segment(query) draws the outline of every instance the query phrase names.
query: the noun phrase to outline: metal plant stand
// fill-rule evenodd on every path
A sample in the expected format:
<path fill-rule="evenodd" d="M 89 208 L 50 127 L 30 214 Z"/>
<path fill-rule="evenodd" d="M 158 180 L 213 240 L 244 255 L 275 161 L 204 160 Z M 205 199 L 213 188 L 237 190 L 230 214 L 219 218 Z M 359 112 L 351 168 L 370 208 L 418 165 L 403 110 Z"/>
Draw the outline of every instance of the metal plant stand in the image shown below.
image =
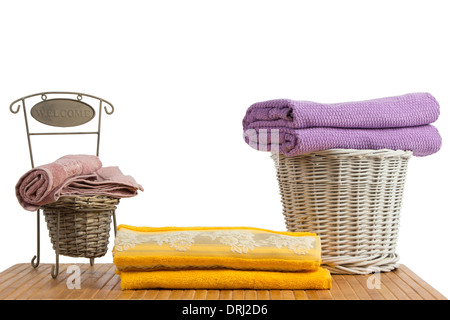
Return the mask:
<path fill-rule="evenodd" d="M 114 108 L 112 104 L 105 100 L 91 95 L 75 92 L 45 92 L 29 95 L 16 100 L 10 104 L 10 111 L 16 115 L 22 107 L 24 116 L 31 166 L 33 169 L 35 167 L 31 140 L 31 136 L 58 135 L 92 135 L 97 136 L 96 149 L 96 155 L 99 155 L 102 109 L 106 114 L 110 115 L 114 112 Z M 49 126 L 62 128 L 71 127 L 82 125 L 90 121 L 95 118 L 95 109 L 82 100 L 87 98 L 99 104 L 97 117 L 98 123 L 96 131 L 61 132 L 30 132 L 28 117 L 26 108 L 26 104 L 32 100 L 40 99 L 40 101 L 34 104 L 30 110 L 30 114 L 36 121 Z M 54 279 L 59 275 L 60 235 L 60 213 L 58 212 L 57 216 L 55 250 L 55 265 L 52 266 L 51 275 Z M 32 268 L 37 268 L 40 263 L 40 213 L 41 209 L 37 209 L 37 219 L 36 223 L 37 227 L 37 251 L 31 261 Z M 115 209 L 111 209 L 114 226 L 114 236 L 116 233 L 116 220 Z M 94 265 L 94 258 L 90 258 L 90 266 Z M 48 97 L 55 97 L 50 99 Z"/>

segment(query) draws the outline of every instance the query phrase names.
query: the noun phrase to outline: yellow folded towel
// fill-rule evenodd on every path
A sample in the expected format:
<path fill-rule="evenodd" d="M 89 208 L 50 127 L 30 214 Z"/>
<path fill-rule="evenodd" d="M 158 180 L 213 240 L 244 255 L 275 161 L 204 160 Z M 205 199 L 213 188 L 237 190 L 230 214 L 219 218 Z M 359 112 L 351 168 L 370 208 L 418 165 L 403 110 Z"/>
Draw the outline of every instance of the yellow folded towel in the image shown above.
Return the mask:
<path fill-rule="evenodd" d="M 294 272 L 256 271 L 223 269 L 215 270 L 191 270 L 169 271 L 138 272 L 134 271 L 120 273 L 122 289 L 198 289 L 265 289 L 269 290 L 280 289 L 300 290 L 313 289 L 331 289 L 331 277 L 329 271 L 323 268 L 319 268 L 314 271 Z"/>
<path fill-rule="evenodd" d="M 331 277 L 328 270 L 320 268 L 321 258 L 320 238 L 313 233 L 297 232 L 281 232 L 249 227 L 167 227 L 159 228 L 118 225 L 113 252 L 113 259 L 117 272 L 121 277 L 121 289 L 168 288 L 209 288 L 298 289 L 328 289 L 331 284 Z"/>
<path fill-rule="evenodd" d="M 124 225 L 118 225 L 113 252 L 113 256 L 117 271 L 144 270 L 196 269 L 219 268 L 246 270 L 291 271 L 314 270 L 320 266 L 321 261 L 320 238 L 313 233 L 279 232 L 256 228 L 244 227 L 187 227 L 183 228 L 171 227 L 160 228 L 142 227 L 135 227 Z"/>

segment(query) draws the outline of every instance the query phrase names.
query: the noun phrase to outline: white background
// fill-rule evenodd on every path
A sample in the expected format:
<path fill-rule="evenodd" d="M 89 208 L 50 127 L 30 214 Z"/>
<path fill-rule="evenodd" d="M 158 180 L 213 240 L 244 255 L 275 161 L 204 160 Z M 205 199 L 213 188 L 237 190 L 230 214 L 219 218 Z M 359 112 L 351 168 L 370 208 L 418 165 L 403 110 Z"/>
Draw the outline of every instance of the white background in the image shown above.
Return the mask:
<path fill-rule="evenodd" d="M 441 116 L 435 124 L 443 138 L 442 150 L 431 156 L 411 159 L 405 191 L 398 246 L 401 262 L 446 296 L 450 298 L 449 262 L 449 174 L 450 72 L 449 9 L 444 1 L 233 1 L 2 1 L 0 5 L 0 123 L 1 154 L 0 271 L 18 263 L 29 262 L 35 253 L 35 214 L 22 209 L 15 198 L 14 187 L 19 177 L 30 168 L 23 114 L 11 114 L 8 106 L 13 100 L 29 94 L 45 91 L 76 91 L 96 95 L 112 102 L 116 109 L 113 115 L 103 117 L 100 157 L 105 165 L 118 165 L 124 173 L 132 175 L 146 189 L 135 198 L 123 199 L 117 211 L 118 223 L 147 226 L 248 226 L 285 230 L 274 166 L 268 154 L 251 149 L 243 140 L 241 122 L 247 108 L 254 102 L 278 98 L 332 102 L 370 99 L 425 90 L 434 95 L 441 105 Z M 58 139 L 44 142 L 48 148 L 34 149 L 37 164 L 43 164 L 69 153 L 95 153 L 94 145 L 81 139 L 64 142 Z M 41 263 L 52 263 L 54 259 L 45 223 L 41 216 Z M 61 262 L 85 262 L 81 259 L 61 256 Z M 97 262 L 113 262 L 110 252 Z"/>

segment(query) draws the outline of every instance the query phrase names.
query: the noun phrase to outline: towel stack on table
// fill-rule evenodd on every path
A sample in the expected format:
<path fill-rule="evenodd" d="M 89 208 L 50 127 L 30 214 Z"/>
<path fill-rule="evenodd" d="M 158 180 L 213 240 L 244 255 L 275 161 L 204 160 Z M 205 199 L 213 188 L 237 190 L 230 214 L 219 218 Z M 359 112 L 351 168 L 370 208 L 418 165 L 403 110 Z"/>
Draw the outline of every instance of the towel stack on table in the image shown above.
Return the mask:
<path fill-rule="evenodd" d="M 154 289 L 159 288 L 182 289 L 331 289 L 331 277 L 329 271 L 320 267 L 321 261 L 320 238 L 313 233 L 283 232 L 247 227 L 165 227 L 159 228 L 118 225 L 113 254 L 113 259 L 116 269 L 116 273 L 120 275 L 122 289 Z"/>
<path fill-rule="evenodd" d="M 426 156 L 437 152 L 441 146 L 441 138 L 437 129 L 430 124 L 437 120 L 440 112 L 438 103 L 434 97 L 428 93 L 412 93 L 403 95 L 370 100 L 328 104 L 305 101 L 297 101 L 286 99 L 271 100 L 255 103 L 249 107 L 243 120 L 244 138 L 247 143 L 256 150 L 278 152 L 288 156 L 296 156 L 305 153 L 330 149 L 385 149 L 411 151 L 416 156 Z"/>
<path fill-rule="evenodd" d="M 35 211 L 44 205 L 56 202 L 60 197 L 67 196 L 95 196 L 97 195 L 108 196 L 115 198 L 125 198 L 137 195 L 138 190 L 144 191 L 142 186 L 138 184 L 132 176 L 124 175 L 117 166 L 103 167 L 102 163 L 98 157 L 93 155 L 67 155 L 62 157 L 51 163 L 46 164 L 33 168 L 20 177 L 15 189 L 17 198 L 22 207 L 29 211 Z"/>

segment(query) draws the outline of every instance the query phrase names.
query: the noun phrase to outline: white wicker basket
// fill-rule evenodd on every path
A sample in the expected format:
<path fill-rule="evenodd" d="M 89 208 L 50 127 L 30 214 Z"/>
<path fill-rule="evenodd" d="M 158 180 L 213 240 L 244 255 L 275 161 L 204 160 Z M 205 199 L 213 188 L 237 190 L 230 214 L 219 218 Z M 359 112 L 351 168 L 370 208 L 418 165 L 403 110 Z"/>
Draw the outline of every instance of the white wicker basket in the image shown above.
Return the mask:
<path fill-rule="evenodd" d="M 280 154 L 271 154 L 275 163 L 286 225 L 288 231 L 301 231 L 314 232 L 321 237 L 323 266 L 335 274 L 363 274 L 390 271 L 397 267 L 399 258 L 396 252 L 396 247 L 403 194 L 408 162 L 412 154 L 408 151 L 378 150 L 355 150 L 334 149 L 292 157 L 287 157 Z"/>

